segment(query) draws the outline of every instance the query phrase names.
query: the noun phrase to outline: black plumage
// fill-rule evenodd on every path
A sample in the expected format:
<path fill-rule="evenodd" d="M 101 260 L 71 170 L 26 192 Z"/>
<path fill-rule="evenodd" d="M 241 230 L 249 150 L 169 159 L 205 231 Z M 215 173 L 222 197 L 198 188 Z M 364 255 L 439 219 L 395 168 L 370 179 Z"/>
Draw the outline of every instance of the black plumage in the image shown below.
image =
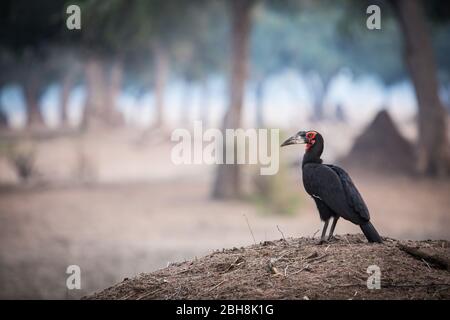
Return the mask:
<path fill-rule="evenodd" d="M 381 238 L 376 230 L 370 222 L 370 218 L 369 211 L 362 197 L 348 174 L 341 168 L 337 166 L 328 164 L 323 164 L 321 157 L 324 147 L 324 141 L 322 135 L 315 131 L 301 131 L 284 142 L 282 146 L 294 144 L 306 144 L 306 150 L 302 161 L 303 182 L 305 190 L 314 200 L 318 209 L 321 220 L 325 222 L 322 233 L 321 242 L 325 241 L 326 232 L 328 227 L 329 220 L 333 217 L 333 221 L 330 231 L 328 239 L 332 237 L 337 222 L 340 217 L 360 226 L 364 234 L 369 242 L 382 242 Z"/>

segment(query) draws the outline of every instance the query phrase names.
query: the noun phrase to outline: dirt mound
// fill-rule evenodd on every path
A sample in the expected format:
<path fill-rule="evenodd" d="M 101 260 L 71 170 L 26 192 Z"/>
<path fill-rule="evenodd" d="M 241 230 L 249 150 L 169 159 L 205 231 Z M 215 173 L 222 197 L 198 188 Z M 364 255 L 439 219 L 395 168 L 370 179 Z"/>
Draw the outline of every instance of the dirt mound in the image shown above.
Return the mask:
<path fill-rule="evenodd" d="M 361 235 L 343 235 L 326 245 L 317 245 L 317 239 L 306 238 L 271 241 L 243 248 L 226 249 L 214 252 L 202 258 L 191 261 L 171 264 L 166 268 L 147 274 L 142 274 L 132 279 L 125 279 L 119 284 L 87 297 L 87 299 L 446 299 L 450 299 L 449 245 L 448 241 L 402 241 L 386 238 L 383 244 L 368 244 Z M 373 265 L 379 266 L 381 274 L 381 288 L 368 290 L 367 286 L 368 276 L 368 267 Z"/>
<path fill-rule="evenodd" d="M 382 110 L 376 116 L 372 122 L 356 140 L 349 154 L 339 161 L 346 166 L 359 167 L 365 170 L 369 170 L 380 171 L 390 173 L 396 173 L 409 174 L 413 173 L 415 164 L 415 153 L 412 145 L 401 135 L 389 114 L 386 110 Z"/>

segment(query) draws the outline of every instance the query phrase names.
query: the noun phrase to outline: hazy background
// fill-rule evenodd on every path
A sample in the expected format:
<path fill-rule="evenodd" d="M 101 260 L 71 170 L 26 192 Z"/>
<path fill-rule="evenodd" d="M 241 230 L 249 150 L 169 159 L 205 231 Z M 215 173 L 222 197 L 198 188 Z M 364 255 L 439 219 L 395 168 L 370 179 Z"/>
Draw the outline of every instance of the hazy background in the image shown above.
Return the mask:
<path fill-rule="evenodd" d="M 171 134 L 175 128 L 192 129 L 194 121 L 201 120 L 204 128 L 280 128 L 283 139 L 300 130 L 316 129 L 325 137 L 324 161 L 340 163 L 349 172 L 367 202 L 375 226 L 383 236 L 405 239 L 450 239 L 450 165 L 447 123 L 450 106 L 450 5 L 443 1 L 396 0 L 390 1 L 345 1 L 195 0 L 27 1 L 1 1 L 0 15 L 0 298 L 77 298 L 142 272 L 150 272 L 171 262 L 195 258 L 213 250 L 286 237 L 315 236 L 321 225 L 314 203 L 302 189 L 300 163 L 303 147 L 282 148 L 279 174 L 261 177 L 258 166 L 174 165 L 171 159 Z M 66 266 L 74 264 L 81 266 L 82 290 L 66 290 Z M 366 8 L 373 3 L 381 8 L 381 30 L 368 30 Z M 81 9 L 81 30 L 68 30 L 66 8 L 74 3 Z M 337 234 L 360 232 L 359 228 L 343 220 L 337 224 Z"/>

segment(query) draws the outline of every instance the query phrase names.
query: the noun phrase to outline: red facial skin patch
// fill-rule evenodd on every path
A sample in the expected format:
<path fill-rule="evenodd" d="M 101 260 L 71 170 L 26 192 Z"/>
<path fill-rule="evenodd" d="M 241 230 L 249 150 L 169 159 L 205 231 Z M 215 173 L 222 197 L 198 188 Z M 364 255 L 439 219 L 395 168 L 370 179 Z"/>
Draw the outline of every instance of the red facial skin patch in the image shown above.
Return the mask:
<path fill-rule="evenodd" d="M 315 142 L 315 137 L 317 133 L 313 131 L 311 131 L 306 133 L 306 137 L 308 141 L 306 145 L 305 144 L 305 149 L 308 150 L 312 147 Z"/>

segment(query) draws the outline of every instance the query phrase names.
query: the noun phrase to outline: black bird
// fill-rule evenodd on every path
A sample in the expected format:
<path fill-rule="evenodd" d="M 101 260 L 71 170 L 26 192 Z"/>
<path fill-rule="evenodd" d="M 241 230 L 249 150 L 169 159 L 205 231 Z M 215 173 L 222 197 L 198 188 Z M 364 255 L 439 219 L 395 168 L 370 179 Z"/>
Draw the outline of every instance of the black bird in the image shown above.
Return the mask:
<path fill-rule="evenodd" d="M 341 217 L 359 226 L 369 242 L 383 242 L 375 228 L 371 223 L 368 209 L 363 199 L 348 174 L 341 168 L 337 166 L 328 164 L 322 164 L 322 160 L 320 157 L 324 148 L 324 140 L 321 134 L 315 131 L 300 131 L 295 135 L 286 140 L 280 147 L 295 144 L 306 144 L 306 148 L 302 163 L 303 181 L 304 187 L 306 191 L 314 200 L 318 209 L 321 219 L 324 223 L 320 243 L 325 242 L 326 233 L 329 221 L 333 216 L 333 221 L 329 235 L 328 240 L 332 238 L 337 221 Z"/>

